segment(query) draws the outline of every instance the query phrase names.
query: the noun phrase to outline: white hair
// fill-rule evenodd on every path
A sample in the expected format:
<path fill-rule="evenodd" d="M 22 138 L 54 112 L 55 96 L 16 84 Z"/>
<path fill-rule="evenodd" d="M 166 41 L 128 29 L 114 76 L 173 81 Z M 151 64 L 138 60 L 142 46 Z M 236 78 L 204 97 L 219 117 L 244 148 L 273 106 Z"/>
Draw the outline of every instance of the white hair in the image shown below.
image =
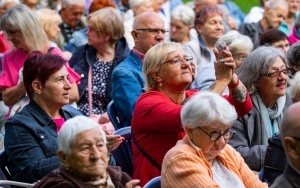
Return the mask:
<path fill-rule="evenodd" d="M 249 37 L 245 35 L 240 34 L 238 31 L 234 30 L 231 30 L 227 32 L 218 39 L 216 43 L 216 47 L 220 49 L 223 43 L 225 42 L 233 56 L 238 54 L 239 52 L 250 51 L 248 52 L 252 51 L 253 47 L 253 43 Z"/>
<path fill-rule="evenodd" d="M 171 19 L 174 19 L 182 21 L 185 25 L 189 26 L 193 26 L 194 24 L 195 17 L 195 13 L 193 9 L 186 5 L 179 5 L 172 10 L 171 15 Z"/>
<path fill-rule="evenodd" d="M 140 6 L 144 4 L 144 1 L 147 1 L 145 0 L 128 0 L 128 2 L 130 9 L 134 9 L 132 8 Z"/>
<path fill-rule="evenodd" d="M 287 10 L 288 8 L 288 2 L 287 4 L 286 0 L 267 0 L 269 1 L 265 2 L 264 7 L 267 7 L 271 9 L 271 10 L 275 10 L 276 9 L 280 7 L 278 6 L 284 6 Z"/>
<path fill-rule="evenodd" d="M 75 142 L 76 136 L 80 133 L 96 128 L 99 128 L 100 131 L 104 140 L 105 145 L 107 143 L 106 136 L 105 132 L 104 131 L 99 124 L 90 118 L 85 116 L 77 116 L 75 117 L 70 119 L 65 122 L 59 132 L 57 138 L 58 148 L 66 154 L 70 154 L 70 146 Z"/>
<path fill-rule="evenodd" d="M 3 8 L 7 3 L 11 3 L 20 4 L 20 1 L 18 0 L 0 0 L 0 8 Z"/>
<path fill-rule="evenodd" d="M 226 99 L 219 95 L 215 93 L 206 91 L 201 91 L 196 94 L 189 99 L 183 107 L 180 114 L 181 120 L 183 127 L 193 128 L 206 126 L 214 124 L 216 122 L 220 122 L 226 125 L 231 125 L 237 118 L 237 114 L 235 109 Z"/>
<path fill-rule="evenodd" d="M 86 4 L 86 1 L 84 0 L 61 0 L 61 6 L 67 8 L 69 8 L 74 5 L 83 6 L 87 5 Z"/>

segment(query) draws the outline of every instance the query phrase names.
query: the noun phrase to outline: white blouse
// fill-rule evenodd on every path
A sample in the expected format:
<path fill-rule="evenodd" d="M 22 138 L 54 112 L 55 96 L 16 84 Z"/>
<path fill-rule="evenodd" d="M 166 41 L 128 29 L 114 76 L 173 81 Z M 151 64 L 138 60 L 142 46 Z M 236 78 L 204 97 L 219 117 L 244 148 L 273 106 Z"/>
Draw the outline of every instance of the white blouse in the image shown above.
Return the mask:
<path fill-rule="evenodd" d="M 212 164 L 211 168 L 213 175 L 213 181 L 220 185 L 220 187 L 225 188 L 245 188 L 245 187 L 242 181 L 233 173 L 228 169 L 220 162 L 218 160 L 214 160 L 213 164 Z"/>

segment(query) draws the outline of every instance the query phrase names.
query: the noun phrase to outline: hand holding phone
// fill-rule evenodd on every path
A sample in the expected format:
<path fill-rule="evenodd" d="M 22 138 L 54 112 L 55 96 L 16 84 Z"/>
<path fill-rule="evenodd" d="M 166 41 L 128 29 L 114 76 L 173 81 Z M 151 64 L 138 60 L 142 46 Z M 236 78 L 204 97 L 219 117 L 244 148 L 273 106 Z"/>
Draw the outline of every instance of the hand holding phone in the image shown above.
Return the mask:
<path fill-rule="evenodd" d="M 221 43 L 221 48 L 218 48 L 219 52 L 218 59 L 217 57 L 218 61 L 219 62 L 223 63 L 224 62 L 224 58 L 226 58 L 225 53 L 224 55 L 225 52 L 223 51 L 228 50 L 228 48 L 225 42 Z"/>

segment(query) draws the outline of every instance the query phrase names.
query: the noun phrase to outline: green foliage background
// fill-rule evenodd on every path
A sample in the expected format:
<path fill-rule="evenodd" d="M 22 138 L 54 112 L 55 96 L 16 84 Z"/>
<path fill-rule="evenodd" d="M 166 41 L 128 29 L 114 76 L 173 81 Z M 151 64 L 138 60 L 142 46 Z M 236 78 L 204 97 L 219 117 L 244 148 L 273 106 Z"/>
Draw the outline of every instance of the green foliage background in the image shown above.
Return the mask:
<path fill-rule="evenodd" d="M 251 8 L 251 7 L 260 5 L 259 0 L 230 0 L 236 3 L 245 14 L 247 14 Z M 184 3 L 189 2 L 193 0 L 191 0 L 183 0 L 183 2 L 186 2 Z"/>

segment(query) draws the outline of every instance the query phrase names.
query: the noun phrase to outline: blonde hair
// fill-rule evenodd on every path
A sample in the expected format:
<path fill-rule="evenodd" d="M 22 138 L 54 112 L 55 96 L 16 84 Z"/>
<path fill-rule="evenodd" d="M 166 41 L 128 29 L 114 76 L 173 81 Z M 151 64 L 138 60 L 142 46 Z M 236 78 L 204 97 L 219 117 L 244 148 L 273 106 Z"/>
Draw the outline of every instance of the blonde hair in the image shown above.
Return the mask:
<path fill-rule="evenodd" d="M 38 17 L 39 22 L 46 33 L 49 31 L 52 26 L 56 24 L 60 24 L 62 21 L 61 17 L 60 16 L 57 11 L 47 8 L 42 8 L 38 10 L 37 9 L 36 13 Z"/>
<path fill-rule="evenodd" d="M 115 8 L 110 7 L 106 7 L 101 9 L 90 14 L 87 18 L 87 20 L 88 24 L 92 25 L 95 30 L 97 31 L 98 35 L 104 34 L 108 34 L 110 37 L 110 41 L 111 43 L 115 43 L 121 38 L 122 38 L 125 32 L 124 27 L 123 19 L 121 15 Z"/>
<path fill-rule="evenodd" d="M 47 37 L 37 18 L 37 16 L 34 11 L 31 10 L 26 6 L 22 4 L 19 4 L 14 6 L 7 10 L 7 12 L 2 16 L 0 24 L 0 28 L 5 32 L 10 31 L 19 31 L 21 34 L 25 44 L 30 52 L 35 51 L 40 51 L 45 52 L 47 51 L 49 46 Z"/>
<path fill-rule="evenodd" d="M 157 86 L 157 82 L 153 79 L 152 74 L 155 73 L 159 72 L 161 66 L 166 59 L 168 55 L 169 54 L 173 52 L 178 50 L 182 50 L 181 45 L 181 44 L 173 42 L 163 42 L 157 44 L 151 48 L 149 49 L 144 58 L 143 69 L 143 74 L 146 82 L 145 89 L 147 91 L 155 89 Z"/>

